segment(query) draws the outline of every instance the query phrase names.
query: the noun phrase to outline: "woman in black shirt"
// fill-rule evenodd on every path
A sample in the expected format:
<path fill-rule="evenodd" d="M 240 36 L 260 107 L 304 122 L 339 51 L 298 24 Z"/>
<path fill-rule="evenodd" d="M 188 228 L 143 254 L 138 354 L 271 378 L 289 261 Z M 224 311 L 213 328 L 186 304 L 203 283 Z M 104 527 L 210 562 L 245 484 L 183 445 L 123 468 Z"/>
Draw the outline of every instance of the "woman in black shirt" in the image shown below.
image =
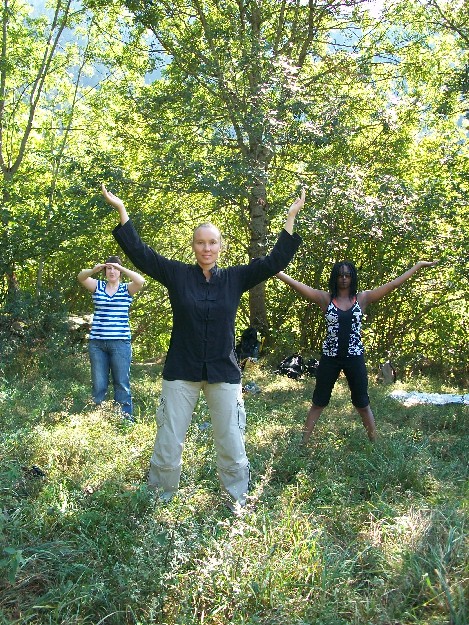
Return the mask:
<path fill-rule="evenodd" d="M 305 201 L 305 190 L 289 209 L 284 227 L 270 255 L 252 260 L 249 264 L 220 268 L 217 263 L 222 243 L 220 231 L 211 223 L 202 224 L 195 229 L 192 242 L 196 263 L 188 264 L 163 257 L 141 240 L 128 216 L 123 201 L 102 186 L 105 200 L 119 211 L 120 223 L 112 232 L 123 250 L 138 269 L 157 280 L 167 288 L 172 309 L 173 321 L 170 343 L 163 371 L 163 385 L 157 416 L 157 431 L 148 480 L 149 487 L 163 491 L 159 498 L 168 502 L 178 489 L 184 441 L 201 389 L 205 396 L 210 412 L 217 455 L 218 476 L 226 504 L 233 510 L 245 505 L 250 473 L 244 445 L 245 416 L 240 371 L 235 352 L 235 318 L 240 299 L 243 293 L 284 269 L 293 257 L 301 242 L 301 238 L 293 232 L 295 218 Z"/>

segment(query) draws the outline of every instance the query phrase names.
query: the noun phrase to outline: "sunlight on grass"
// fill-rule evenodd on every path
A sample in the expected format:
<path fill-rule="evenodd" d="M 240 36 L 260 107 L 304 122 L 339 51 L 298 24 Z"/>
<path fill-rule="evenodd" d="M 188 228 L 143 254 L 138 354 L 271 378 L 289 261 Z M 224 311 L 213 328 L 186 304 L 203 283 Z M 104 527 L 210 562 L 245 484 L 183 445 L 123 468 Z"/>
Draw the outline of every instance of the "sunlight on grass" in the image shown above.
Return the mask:
<path fill-rule="evenodd" d="M 103 623 L 110 625 L 275 624 L 371 625 L 389 623 L 432 625 L 467 623 L 467 459 L 467 406 L 402 406 L 388 397 L 389 387 L 371 384 L 370 393 L 378 425 L 379 441 L 372 446 L 350 401 L 347 387 L 341 379 L 306 448 L 298 444 L 314 386 L 314 379 L 292 380 L 277 375 L 257 364 L 248 371 L 244 381 L 254 380 L 262 392 L 245 395 L 248 423 L 246 443 L 252 471 L 252 485 L 245 511 L 236 518 L 221 503 L 210 417 L 203 398 L 196 407 L 184 449 L 181 488 L 170 504 L 161 505 L 144 485 L 155 434 L 155 412 L 161 386 L 161 364 L 135 368 L 133 386 L 138 418 L 135 426 L 126 427 L 111 401 L 97 408 L 89 404 L 86 359 L 64 368 L 66 372 L 82 366 L 79 375 L 59 376 L 57 371 L 37 379 L 1 381 L 0 408 L 8 407 L 0 447 L 1 538 L 0 623 L 41 625 Z M 432 389 L 432 381 L 418 380 L 420 389 Z"/>

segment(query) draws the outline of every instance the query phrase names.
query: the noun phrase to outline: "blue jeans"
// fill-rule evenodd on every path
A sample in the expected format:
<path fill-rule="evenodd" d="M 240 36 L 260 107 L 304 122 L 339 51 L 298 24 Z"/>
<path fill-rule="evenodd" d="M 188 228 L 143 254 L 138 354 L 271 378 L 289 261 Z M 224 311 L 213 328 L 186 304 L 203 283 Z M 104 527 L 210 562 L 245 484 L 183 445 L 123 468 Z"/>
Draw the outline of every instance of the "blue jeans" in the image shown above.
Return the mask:
<path fill-rule="evenodd" d="M 109 373 L 113 374 L 114 400 L 121 405 L 122 411 L 127 415 L 132 415 L 132 400 L 130 388 L 130 368 L 132 351 L 130 340 L 93 339 L 89 340 L 89 354 L 91 366 L 92 386 L 92 395 L 94 403 L 99 404 L 105 399 L 109 383 Z"/>

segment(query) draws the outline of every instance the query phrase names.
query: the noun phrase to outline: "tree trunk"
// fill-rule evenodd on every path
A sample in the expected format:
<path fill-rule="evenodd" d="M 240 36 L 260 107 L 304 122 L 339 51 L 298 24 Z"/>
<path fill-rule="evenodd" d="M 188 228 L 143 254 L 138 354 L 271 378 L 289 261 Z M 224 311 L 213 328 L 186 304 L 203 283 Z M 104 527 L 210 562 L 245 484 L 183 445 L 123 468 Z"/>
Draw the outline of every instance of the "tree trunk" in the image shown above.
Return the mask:
<path fill-rule="evenodd" d="M 268 223 L 267 214 L 267 207 L 265 183 L 259 180 L 252 188 L 249 200 L 250 228 L 250 234 L 249 255 L 251 259 L 266 255 L 266 240 Z M 265 301 L 265 281 L 250 290 L 249 295 L 250 325 L 256 328 L 263 336 L 267 336 L 269 328 L 267 318 L 267 313 Z"/>

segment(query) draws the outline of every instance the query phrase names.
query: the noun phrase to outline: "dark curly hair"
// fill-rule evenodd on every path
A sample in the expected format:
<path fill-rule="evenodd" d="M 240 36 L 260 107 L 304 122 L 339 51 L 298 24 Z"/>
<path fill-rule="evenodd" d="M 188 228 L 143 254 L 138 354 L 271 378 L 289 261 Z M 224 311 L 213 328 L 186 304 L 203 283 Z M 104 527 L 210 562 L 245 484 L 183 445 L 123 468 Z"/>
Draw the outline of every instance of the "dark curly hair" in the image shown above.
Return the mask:
<path fill-rule="evenodd" d="M 350 271 L 351 275 L 350 294 L 350 298 L 354 298 L 356 296 L 358 289 L 358 282 L 357 271 L 355 265 L 350 261 L 343 260 L 345 261 L 340 261 L 334 264 L 333 268 L 332 268 L 329 280 L 329 291 L 333 299 L 338 295 L 337 282 L 341 268 L 346 267 Z"/>

